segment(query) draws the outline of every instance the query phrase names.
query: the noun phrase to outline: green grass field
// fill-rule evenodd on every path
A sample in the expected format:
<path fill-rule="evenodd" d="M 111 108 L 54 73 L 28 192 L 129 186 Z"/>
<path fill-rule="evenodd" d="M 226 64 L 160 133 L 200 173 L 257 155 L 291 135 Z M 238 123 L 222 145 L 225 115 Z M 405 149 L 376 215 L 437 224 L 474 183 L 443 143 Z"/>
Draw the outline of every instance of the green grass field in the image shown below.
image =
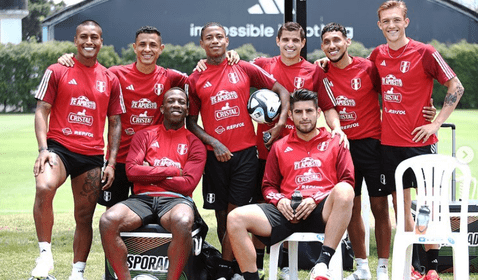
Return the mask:
<path fill-rule="evenodd" d="M 32 213 L 35 190 L 35 186 L 33 174 L 33 164 L 37 155 L 37 145 L 34 133 L 33 114 L 19 115 L 0 115 L 0 265 L 0 279 L 28 279 L 38 253 L 38 248 Z M 53 252 L 55 260 L 55 270 L 53 274 L 58 279 L 67 279 L 71 271 L 72 253 L 72 239 L 74 230 L 73 211 L 73 203 L 69 180 L 58 191 L 54 200 L 55 222 L 53 233 Z M 456 125 L 456 142 L 457 148 L 464 146 L 471 147 L 476 156 L 469 165 L 475 178 L 478 177 L 478 110 L 456 110 L 447 121 Z M 85 275 L 90 280 L 102 279 L 104 271 L 104 257 L 98 231 L 98 221 L 105 208 L 98 206 L 94 220 L 94 240 Z M 207 240 L 215 246 L 219 246 L 216 235 L 215 220 L 213 211 L 199 210 L 210 227 Z M 439 153 L 446 154 L 451 154 L 451 134 L 450 129 L 441 129 L 439 133 Z M 374 276 L 377 259 L 375 243 L 372 239 L 371 246 L 370 266 Z M 199 186 L 194 195 L 198 208 L 202 207 L 202 200 Z M 305 279 L 308 272 L 303 271 L 300 275 L 300 279 Z M 443 279 L 453 279 L 451 275 L 444 275 Z M 477 199 L 476 192 L 472 198 Z"/>

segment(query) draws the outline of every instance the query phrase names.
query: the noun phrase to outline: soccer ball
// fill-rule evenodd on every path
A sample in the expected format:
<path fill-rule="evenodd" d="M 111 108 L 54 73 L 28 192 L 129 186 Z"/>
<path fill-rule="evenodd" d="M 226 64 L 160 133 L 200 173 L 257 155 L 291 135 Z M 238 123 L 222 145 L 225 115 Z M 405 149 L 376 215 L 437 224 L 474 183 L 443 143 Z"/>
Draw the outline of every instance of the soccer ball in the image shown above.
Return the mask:
<path fill-rule="evenodd" d="M 278 95 L 274 92 L 270 90 L 266 89 L 261 89 L 252 93 L 248 101 L 247 108 L 249 114 L 253 120 L 259 123 L 270 123 L 280 114 L 281 106 L 281 101 Z"/>
<path fill-rule="evenodd" d="M 134 280 L 158 280 L 158 278 L 152 275 L 148 274 L 140 274 L 142 275 L 137 275 L 137 276 L 132 279 Z"/>

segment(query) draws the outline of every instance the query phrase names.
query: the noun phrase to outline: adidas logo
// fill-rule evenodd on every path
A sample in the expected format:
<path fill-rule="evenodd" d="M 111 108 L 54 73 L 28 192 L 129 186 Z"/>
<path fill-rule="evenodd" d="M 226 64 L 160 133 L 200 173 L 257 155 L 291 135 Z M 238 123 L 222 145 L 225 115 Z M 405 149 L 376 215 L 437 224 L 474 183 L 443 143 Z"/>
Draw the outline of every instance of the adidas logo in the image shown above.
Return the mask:
<path fill-rule="evenodd" d="M 288 147 L 284 150 L 284 154 L 285 153 L 293 151 L 293 149 L 289 147 Z"/>
<path fill-rule="evenodd" d="M 382 66 L 386 66 L 385 60 L 384 59 L 380 65 Z"/>
<path fill-rule="evenodd" d="M 75 85 L 77 85 L 77 83 L 75 79 L 73 79 L 69 81 L 68 84 Z"/>
<path fill-rule="evenodd" d="M 132 84 L 127 87 L 125 88 L 132 91 L 134 91 L 134 87 Z"/>
<path fill-rule="evenodd" d="M 203 87 L 203 88 L 207 88 L 212 86 L 212 85 L 208 80 Z"/>
<path fill-rule="evenodd" d="M 380 265 L 382 266 L 379 266 L 379 268 L 384 269 L 388 268 L 384 265 Z"/>
<path fill-rule="evenodd" d="M 159 148 L 159 144 L 156 140 L 151 146 L 152 147 L 154 147 Z"/>
<path fill-rule="evenodd" d="M 248 13 L 251 14 L 284 14 L 284 0 L 259 0 L 259 3 L 249 8 L 248 9 Z"/>

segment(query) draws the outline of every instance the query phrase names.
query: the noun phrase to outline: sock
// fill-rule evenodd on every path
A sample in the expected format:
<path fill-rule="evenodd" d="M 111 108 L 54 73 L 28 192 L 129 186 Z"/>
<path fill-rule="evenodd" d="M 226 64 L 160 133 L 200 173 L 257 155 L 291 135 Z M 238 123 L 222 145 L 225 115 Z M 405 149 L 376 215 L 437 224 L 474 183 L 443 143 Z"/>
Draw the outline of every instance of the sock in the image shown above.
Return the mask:
<path fill-rule="evenodd" d="M 281 252 L 282 258 L 281 262 L 279 266 L 281 268 L 287 267 L 289 266 L 288 255 L 288 249 L 282 247 Z"/>
<path fill-rule="evenodd" d="M 387 273 L 388 269 L 388 259 L 384 258 L 379 258 L 378 260 L 377 271 L 382 270 L 386 271 Z"/>
<path fill-rule="evenodd" d="M 323 244 L 322 249 L 320 255 L 316 263 L 317 264 L 321 262 L 325 263 L 326 266 L 329 267 L 330 260 L 333 255 L 334 255 L 335 251 L 335 250 L 327 246 L 324 246 Z"/>
<path fill-rule="evenodd" d="M 71 275 L 79 275 L 77 274 L 83 275 L 86 266 L 86 262 L 77 262 L 72 265 L 72 270 Z"/>
<path fill-rule="evenodd" d="M 413 244 L 412 257 L 412 265 L 414 269 L 422 274 L 424 274 L 423 268 L 420 261 L 419 250 L 423 250 L 421 244 Z"/>
<path fill-rule="evenodd" d="M 38 245 L 39 243 L 40 256 L 47 256 L 51 257 L 52 255 L 51 248 L 51 244 L 47 242 L 39 242 Z"/>
<path fill-rule="evenodd" d="M 236 260 L 233 260 L 232 263 L 232 267 L 233 273 L 242 275 L 240 268 Z"/>
<path fill-rule="evenodd" d="M 233 262 L 222 259 L 221 258 L 218 262 L 218 267 L 217 267 L 215 279 L 220 279 L 218 278 L 225 277 L 223 278 L 228 279 L 231 277 L 229 277 L 232 266 L 232 263 Z"/>
<path fill-rule="evenodd" d="M 264 249 L 256 249 L 256 265 L 258 269 L 263 269 L 263 263 L 265 251 Z"/>
<path fill-rule="evenodd" d="M 257 271 L 255 272 L 243 272 L 242 274 L 244 278 L 244 280 L 257 280 L 261 279 L 259 277 L 259 275 Z"/>
<path fill-rule="evenodd" d="M 426 252 L 428 262 L 427 269 L 427 273 L 429 270 L 433 270 L 437 271 L 438 269 L 438 261 L 439 249 L 431 249 Z"/>
<path fill-rule="evenodd" d="M 368 259 L 364 258 L 366 259 L 357 258 L 355 259 L 357 264 L 357 269 L 368 269 Z"/>

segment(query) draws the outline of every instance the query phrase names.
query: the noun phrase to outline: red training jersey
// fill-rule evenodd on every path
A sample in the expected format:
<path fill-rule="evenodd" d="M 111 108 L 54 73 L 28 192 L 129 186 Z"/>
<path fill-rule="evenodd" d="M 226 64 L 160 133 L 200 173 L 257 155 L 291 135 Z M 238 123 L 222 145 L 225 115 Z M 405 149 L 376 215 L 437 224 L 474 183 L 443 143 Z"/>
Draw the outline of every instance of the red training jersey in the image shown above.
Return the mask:
<path fill-rule="evenodd" d="M 389 48 L 387 44 L 381 45 L 374 49 L 369 58 L 373 61 L 378 70 L 381 79 L 382 103 L 383 110 L 382 117 L 382 135 L 381 140 L 383 145 L 407 147 L 416 147 L 430 145 L 437 142 L 437 138 L 434 134 L 425 142 L 414 142 L 412 132 L 417 127 L 431 123 L 422 117 L 422 108 L 429 105 L 432 94 L 434 78 L 443 84 L 456 76 L 452 70 L 433 46 L 421 43 L 410 39 L 409 43 L 403 47 L 395 51 Z"/>
<path fill-rule="evenodd" d="M 105 125 L 106 117 L 121 114 L 125 112 L 122 93 L 117 77 L 98 62 L 93 67 L 87 67 L 74 58 L 74 67 L 68 67 L 57 64 L 50 65 L 45 72 L 35 97 L 52 105 L 51 110 L 47 138 L 55 140 L 73 152 L 85 155 L 104 155 L 104 141 L 103 136 Z"/>
<path fill-rule="evenodd" d="M 164 93 L 173 87 L 179 87 L 183 88 L 187 80 L 187 75 L 178 71 L 157 66 L 153 72 L 149 74 L 144 74 L 137 69 L 136 62 L 128 65 L 114 66 L 109 69 L 118 77 L 123 94 L 126 109 L 126 113 L 121 116 L 122 131 L 120 145 L 116 162 L 125 163 L 130 144 L 133 136 L 136 132 L 149 126 L 161 123 L 163 116 L 160 111 L 160 107 L 163 101 Z"/>
<path fill-rule="evenodd" d="M 202 142 L 194 135 L 184 127 L 177 130 L 166 130 L 163 124 L 161 124 L 141 130 L 135 134 L 132 140 L 126 162 L 126 173 L 129 180 L 134 183 L 134 194 L 146 194 L 152 196 L 161 196 L 160 192 L 172 192 L 191 197 L 193 192 L 200 180 L 202 175 L 206 160 L 206 150 Z M 148 162 L 149 166 L 143 164 L 143 162 Z"/>
<path fill-rule="evenodd" d="M 369 138 L 380 139 L 381 127 L 381 116 L 379 100 L 380 84 L 380 78 L 374 64 L 369 60 L 359 57 L 352 57 L 352 63 L 343 69 L 335 67 L 332 63 L 329 63 L 329 68 L 326 74 L 329 80 L 337 104 L 336 108 L 339 114 L 341 128 L 347 135 L 348 139 L 353 140 Z"/>
<path fill-rule="evenodd" d="M 189 79 L 190 101 L 189 115 L 198 115 L 200 111 L 205 132 L 218 140 L 232 152 L 243 150 L 250 147 L 255 146 L 255 136 L 254 127 L 247 110 L 247 103 L 250 96 L 250 87 L 263 88 L 271 89 L 276 81 L 272 76 L 256 65 L 243 61 L 231 66 L 224 60 L 220 65 L 207 65 L 207 70 L 200 73 L 196 71 L 190 75 Z M 207 149 L 214 150 L 208 144 Z"/>
<path fill-rule="evenodd" d="M 262 192 L 266 202 L 271 203 L 277 206 L 280 199 L 286 197 L 291 199 L 292 194 L 295 190 L 299 190 L 304 198 L 312 197 L 317 204 L 326 197 L 337 183 L 345 182 L 354 187 L 354 168 L 351 156 L 349 150 L 343 147 L 343 143 L 339 145 L 339 137 L 331 138 L 331 134 L 323 127 L 318 129 L 319 134 L 309 141 L 305 141 L 299 138 L 295 130 L 285 137 L 275 142 L 272 147 L 267 160 L 263 179 Z"/>
<path fill-rule="evenodd" d="M 326 111 L 335 106 L 335 101 L 326 76 L 322 69 L 302 58 L 300 62 L 289 66 L 283 63 L 280 56 L 276 56 L 271 58 L 260 57 L 251 62 L 257 65 L 272 75 L 282 85 L 291 93 L 298 89 L 304 88 L 318 93 L 318 104 L 321 110 Z M 277 122 L 277 120 L 270 124 L 257 124 L 257 132 L 256 143 L 258 150 L 260 159 L 267 159 L 268 151 L 263 141 L 263 133 L 273 127 Z M 288 135 L 294 128 L 294 122 L 289 117 L 285 127 L 281 133 L 280 138 Z"/>

